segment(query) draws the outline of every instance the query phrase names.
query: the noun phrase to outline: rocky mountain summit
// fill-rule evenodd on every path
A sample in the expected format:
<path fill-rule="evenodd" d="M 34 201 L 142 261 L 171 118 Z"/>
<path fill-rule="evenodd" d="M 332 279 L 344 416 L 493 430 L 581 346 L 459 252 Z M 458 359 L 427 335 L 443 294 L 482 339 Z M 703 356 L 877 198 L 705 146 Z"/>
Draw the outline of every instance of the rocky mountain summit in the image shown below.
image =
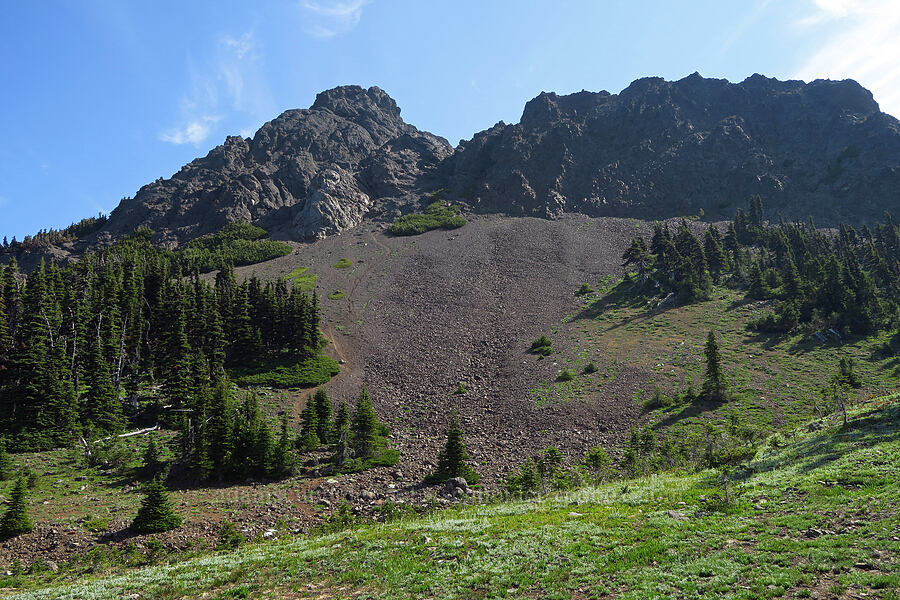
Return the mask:
<path fill-rule="evenodd" d="M 133 199 L 126 199 L 113 211 L 103 233 L 113 236 L 147 225 L 155 231 L 159 242 L 179 242 L 217 230 L 231 221 L 246 221 L 262 226 L 275 235 L 291 239 L 320 238 L 358 224 L 365 214 L 414 198 L 425 188 L 434 188 L 431 178 L 435 167 L 453 152 L 446 140 L 404 123 L 396 102 L 378 87 L 344 86 L 320 93 L 310 109 L 290 110 L 262 126 L 252 139 L 232 136 L 205 157 L 194 160 L 169 179 L 160 179 L 141 188 Z"/>
<path fill-rule="evenodd" d="M 817 222 L 860 222 L 880 217 L 886 208 L 895 212 L 900 205 L 900 121 L 881 112 L 871 93 L 853 81 L 781 81 L 755 75 L 736 85 L 720 79 L 705 79 L 696 73 L 674 83 L 658 78 L 638 79 L 619 94 L 582 92 L 565 96 L 544 92 L 527 104 L 518 125 L 499 124 L 460 145 L 445 166 L 449 189 L 480 211 L 551 217 L 567 212 L 579 212 L 594 216 L 623 216 L 659 218 L 698 213 L 729 218 L 752 195 L 761 194 L 773 217 L 777 211 L 790 218 L 815 217 Z"/>
<path fill-rule="evenodd" d="M 310 109 L 290 110 L 264 125 L 253 138 L 229 137 L 205 157 L 192 161 L 172 177 L 148 184 L 114 210 L 99 236 L 110 239 L 144 225 L 155 230 L 159 243 L 180 243 L 234 221 L 251 221 L 283 239 L 307 240 L 321 238 L 359 224 L 366 216 L 388 220 L 418 205 L 426 193 L 445 187 L 449 198 L 479 212 L 556 218 L 565 212 L 655 218 L 704 213 L 711 217 L 728 217 L 752 195 L 761 194 L 773 218 L 777 212 L 788 218 L 814 217 L 818 223 L 865 222 L 900 208 L 900 121 L 880 111 L 871 93 L 852 80 L 782 81 L 755 75 L 738 84 L 694 74 L 674 83 L 658 78 L 638 79 L 619 94 L 583 92 L 562 96 L 545 92 L 528 102 L 518 125 L 500 123 L 452 149 L 446 140 L 403 122 L 397 104 L 381 88 L 340 87 L 320 93 Z"/>

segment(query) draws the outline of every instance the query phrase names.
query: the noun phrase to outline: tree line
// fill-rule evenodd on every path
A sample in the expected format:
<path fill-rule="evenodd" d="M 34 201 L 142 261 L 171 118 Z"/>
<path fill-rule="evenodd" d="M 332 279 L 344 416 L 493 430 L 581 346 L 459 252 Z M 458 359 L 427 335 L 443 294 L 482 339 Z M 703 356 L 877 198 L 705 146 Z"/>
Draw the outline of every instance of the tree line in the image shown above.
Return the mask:
<path fill-rule="evenodd" d="M 317 354 L 323 343 L 319 329 L 319 306 L 317 296 L 300 292 L 283 280 L 264 283 L 253 277 L 239 284 L 230 265 L 218 272 L 212 284 L 200 278 L 198 269 L 186 273 L 181 262 L 171 252 L 154 248 L 149 241 L 150 233 L 144 230 L 108 248 L 85 254 L 79 261 L 63 267 L 42 261 L 27 277 L 12 260 L 0 272 L 0 434 L 5 434 L 16 451 L 46 449 L 70 444 L 74 438 L 115 434 L 140 415 L 139 390 L 150 391 L 172 409 L 194 409 L 225 374 L 225 366 L 288 358 L 300 360 Z"/>
<path fill-rule="evenodd" d="M 866 226 L 858 229 L 842 224 L 834 233 L 817 229 L 811 221 L 765 223 L 762 199 L 751 198 L 749 210 L 739 209 L 723 233 L 716 225 L 709 225 L 700 241 L 684 219 L 673 231 L 667 223 L 656 223 L 650 243 L 639 236 L 634 238 L 623 256 L 623 267 L 632 273 L 640 290 L 656 293 L 673 293 L 682 304 L 707 299 L 715 283 L 744 290 L 748 299 L 773 300 L 772 311 L 752 324 L 756 330 L 786 334 L 802 323 L 819 330 L 831 329 L 839 335 L 866 335 L 895 325 L 900 310 L 900 230 L 889 213 L 873 230 Z"/>

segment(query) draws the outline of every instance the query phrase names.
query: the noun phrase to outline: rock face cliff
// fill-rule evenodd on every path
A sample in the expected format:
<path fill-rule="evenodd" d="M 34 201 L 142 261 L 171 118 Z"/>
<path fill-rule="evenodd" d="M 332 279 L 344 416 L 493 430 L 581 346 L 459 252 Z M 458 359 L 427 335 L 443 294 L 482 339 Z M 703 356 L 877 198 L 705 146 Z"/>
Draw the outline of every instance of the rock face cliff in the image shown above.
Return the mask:
<path fill-rule="evenodd" d="M 445 140 L 405 123 L 395 102 L 379 88 L 341 87 L 320 93 L 309 109 L 287 111 L 261 128 L 251 140 L 232 136 L 205 157 L 191 162 L 172 177 L 149 184 L 114 210 L 100 237 L 112 238 L 144 225 L 153 228 L 160 242 L 179 243 L 237 220 L 259 223 L 277 237 L 300 240 L 321 238 L 353 226 L 368 216 L 388 219 L 419 204 L 425 193 L 446 187 L 449 197 L 477 211 L 553 218 L 567 211 L 591 215 L 654 218 L 703 213 L 710 217 L 728 218 L 754 194 L 762 195 L 770 217 L 815 218 L 819 224 L 867 222 L 879 218 L 885 209 L 900 214 L 900 122 L 881 112 L 871 93 L 852 81 L 784 82 L 755 75 L 738 84 L 693 75 L 672 83 L 659 78 L 638 79 L 619 94 L 584 92 L 563 96 L 545 92 L 527 103 L 518 125 L 499 124 L 452 149 Z"/>
<path fill-rule="evenodd" d="M 375 208 L 381 210 L 419 197 L 422 185 L 431 188 L 434 168 L 453 152 L 447 141 L 403 122 L 398 105 L 382 89 L 345 86 L 320 93 L 309 109 L 287 111 L 261 127 L 253 138 L 229 137 L 205 157 L 194 160 L 169 179 L 162 179 L 141 188 L 133 199 L 126 199 L 113 211 L 103 233 L 110 238 L 146 225 L 155 231 L 158 242 L 177 243 L 219 229 L 229 221 L 247 221 L 260 225 L 278 237 L 303 240 L 323 237 L 353 226 Z"/>
<path fill-rule="evenodd" d="M 880 217 L 885 208 L 896 212 L 900 202 L 900 122 L 881 112 L 871 93 L 852 81 L 783 82 L 755 75 L 738 84 L 693 75 L 674 83 L 655 78 L 638 79 L 619 94 L 582 92 L 565 96 L 544 92 L 526 105 L 520 123 L 511 126 L 501 123 L 462 144 L 444 166 L 451 191 L 481 211 L 553 217 L 564 212 L 657 218 L 697 213 L 702 208 L 707 215 L 728 217 L 752 195 L 761 194 L 773 217 L 777 210 L 787 217 L 815 216 L 816 220 L 858 222 Z"/>

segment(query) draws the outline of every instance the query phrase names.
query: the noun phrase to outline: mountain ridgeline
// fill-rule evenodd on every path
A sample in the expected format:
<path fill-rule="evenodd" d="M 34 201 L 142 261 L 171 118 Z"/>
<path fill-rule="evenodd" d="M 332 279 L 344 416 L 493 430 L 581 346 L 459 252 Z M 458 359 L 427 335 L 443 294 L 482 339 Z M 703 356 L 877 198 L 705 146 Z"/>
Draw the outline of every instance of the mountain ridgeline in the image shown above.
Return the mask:
<path fill-rule="evenodd" d="M 566 212 L 654 219 L 702 214 L 710 218 L 729 218 L 750 196 L 761 195 L 772 215 L 804 219 L 810 215 L 821 225 L 874 223 L 885 209 L 897 213 L 900 203 L 900 121 L 880 111 L 871 93 L 852 80 L 780 81 L 756 75 L 736 84 L 695 74 L 673 83 L 659 78 L 638 79 L 619 94 L 585 91 L 565 96 L 545 92 L 527 103 L 518 125 L 499 123 L 453 149 L 447 141 L 404 122 L 396 102 L 378 87 L 343 86 L 320 93 L 309 109 L 289 110 L 261 127 L 252 138 L 231 137 L 172 176 L 143 186 L 133 198 L 125 198 L 107 219 L 94 222 L 95 230 L 63 245 L 75 253 L 97 244 L 107 244 L 144 226 L 155 231 L 153 241 L 171 246 L 217 231 L 230 222 L 241 221 L 264 227 L 273 237 L 290 240 L 316 240 L 352 227 L 367 218 L 385 221 L 423 208 L 426 195 L 442 188 L 446 199 L 474 212 L 555 218 Z"/>

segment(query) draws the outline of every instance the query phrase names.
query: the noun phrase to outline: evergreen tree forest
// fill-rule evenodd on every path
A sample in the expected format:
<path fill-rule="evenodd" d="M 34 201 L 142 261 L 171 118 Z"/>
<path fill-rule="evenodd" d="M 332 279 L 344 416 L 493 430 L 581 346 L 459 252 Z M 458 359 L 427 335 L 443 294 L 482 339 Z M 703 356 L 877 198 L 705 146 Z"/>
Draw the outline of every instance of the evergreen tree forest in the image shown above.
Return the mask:
<path fill-rule="evenodd" d="M 639 292 L 655 294 L 673 294 L 680 303 L 688 303 L 708 298 L 713 283 L 744 290 L 749 300 L 771 300 L 771 312 L 751 324 L 752 329 L 772 333 L 787 333 L 802 325 L 837 336 L 866 335 L 896 326 L 900 305 L 900 229 L 889 214 L 873 230 L 866 226 L 858 230 L 845 224 L 834 230 L 819 230 L 810 222 L 764 222 L 762 200 L 757 197 L 751 200 L 748 213 L 740 208 L 723 233 L 715 224 L 708 226 L 701 241 L 684 220 L 672 231 L 666 223 L 656 223 L 650 244 L 640 237 L 635 237 L 623 256 L 623 267 L 631 272 Z"/>
<path fill-rule="evenodd" d="M 70 445 L 80 435 L 87 439 L 117 433 L 140 420 L 149 407 L 164 405 L 176 414 L 202 413 L 216 397 L 215 390 L 225 385 L 226 368 L 270 361 L 301 361 L 319 354 L 323 341 L 319 332 L 318 297 L 295 290 L 285 280 L 264 283 L 253 277 L 239 284 L 230 265 L 219 270 L 213 283 L 200 278 L 198 269 L 187 270 L 181 255 L 151 246 L 149 231 L 141 231 L 109 247 L 85 254 L 80 260 L 64 266 L 42 262 L 28 274 L 19 271 L 14 259 L 0 269 L 0 432 L 11 451 L 40 450 Z"/>

